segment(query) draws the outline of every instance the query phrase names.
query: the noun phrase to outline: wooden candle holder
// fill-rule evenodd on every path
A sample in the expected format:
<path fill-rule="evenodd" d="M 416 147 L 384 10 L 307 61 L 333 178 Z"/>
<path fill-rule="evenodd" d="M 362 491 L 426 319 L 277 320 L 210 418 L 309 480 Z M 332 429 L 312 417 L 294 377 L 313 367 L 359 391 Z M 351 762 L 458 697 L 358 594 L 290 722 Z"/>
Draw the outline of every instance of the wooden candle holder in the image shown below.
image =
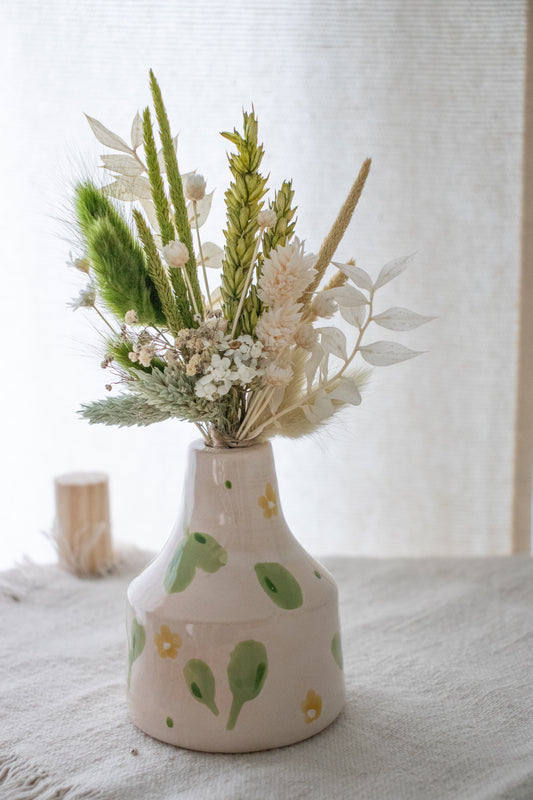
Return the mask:
<path fill-rule="evenodd" d="M 108 477 L 102 473 L 77 472 L 65 474 L 55 479 L 56 518 L 54 528 L 54 538 L 58 554 L 59 564 L 65 569 L 79 575 L 101 575 L 111 570 L 114 564 L 110 522 Z"/>

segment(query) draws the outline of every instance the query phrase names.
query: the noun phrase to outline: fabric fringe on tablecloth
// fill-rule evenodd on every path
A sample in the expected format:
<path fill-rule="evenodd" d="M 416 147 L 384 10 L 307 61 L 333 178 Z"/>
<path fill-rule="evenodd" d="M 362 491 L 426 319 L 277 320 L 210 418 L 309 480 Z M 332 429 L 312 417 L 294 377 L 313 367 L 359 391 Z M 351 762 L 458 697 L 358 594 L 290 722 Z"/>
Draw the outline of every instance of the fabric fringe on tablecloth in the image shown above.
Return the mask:
<path fill-rule="evenodd" d="M 72 785 L 58 785 L 45 770 L 28 761 L 23 760 L 14 754 L 8 755 L 0 753 L 0 797 L 4 800 L 102 800 L 101 792 Z"/>

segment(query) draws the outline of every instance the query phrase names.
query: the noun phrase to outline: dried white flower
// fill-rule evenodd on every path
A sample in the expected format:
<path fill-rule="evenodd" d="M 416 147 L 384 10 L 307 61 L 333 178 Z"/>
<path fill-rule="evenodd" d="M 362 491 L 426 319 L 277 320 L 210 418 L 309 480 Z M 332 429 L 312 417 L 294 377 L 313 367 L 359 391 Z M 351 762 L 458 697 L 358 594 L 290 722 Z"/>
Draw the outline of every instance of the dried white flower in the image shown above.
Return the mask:
<path fill-rule="evenodd" d="M 227 337 L 223 339 L 218 348 L 227 356 L 232 357 L 240 356 L 245 359 L 257 359 L 261 356 L 263 348 L 261 342 L 253 340 L 251 336 L 247 334 L 243 334 L 235 339 L 232 339 Z"/>
<path fill-rule="evenodd" d="M 72 253 L 69 253 L 69 261 L 67 261 L 67 266 L 72 267 L 88 275 L 90 271 L 90 264 L 89 260 L 85 257 L 81 258 L 73 258 Z"/>
<path fill-rule="evenodd" d="M 141 365 L 145 367 L 150 367 L 152 359 L 155 355 L 155 346 L 152 344 L 148 344 L 141 347 L 138 355 L 138 360 Z"/>
<path fill-rule="evenodd" d="M 96 295 L 95 287 L 91 284 L 80 291 L 79 296 L 68 303 L 68 304 L 74 311 L 84 307 L 94 307 L 95 303 Z"/>
<path fill-rule="evenodd" d="M 298 327 L 295 333 L 295 341 L 296 345 L 306 350 L 312 350 L 317 343 L 319 337 L 317 332 L 311 324 L 307 323 L 301 323 Z"/>
<path fill-rule="evenodd" d="M 217 392 L 217 385 L 212 381 L 210 376 L 206 375 L 198 379 L 195 385 L 195 393 L 198 397 L 213 401 Z"/>
<path fill-rule="evenodd" d="M 263 374 L 263 368 L 258 366 L 258 357 L 262 352 L 262 346 L 259 342 L 255 342 L 250 335 L 244 335 L 234 340 L 227 336 L 216 346 L 223 354 L 213 353 L 209 356 L 207 349 L 204 357 L 193 355 L 189 362 L 187 369 L 187 374 L 193 375 L 203 371 L 203 375 L 197 381 L 195 385 L 195 392 L 197 396 L 213 400 L 226 394 L 233 385 L 247 385 Z M 206 345 L 212 347 L 212 343 L 206 341 Z M 205 356 L 209 359 L 206 366 Z"/>
<path fill-rule="evenodd" d="M 244 385 L 249 383 L 260 374 L 262 374 L 262 370 L 258 370 L 256 364 L 255 360 L 253 360 L 247 365 L 239 356 L 235 356 L 234 361 L 236 369 L 235 373 L 239 382 Z"/>
<path fill-rule="evenodd" d="M 295 237 L 292 243 L 284 246 L 280 246 L 271 252 L 270 257 L 265 259 L 263 265 L 257 293 L 262 302 L 269 307 L 281 306 L 287 302 L 297 301 L 310 283 L 314 276 L 314 255 L 304 255 L 304 245 Z"/>
<path fill-rule="evenodd" d="M 187 246 L 182 242 L 178 240 L 175 240 L 170 242 L 163 247 L 163 255 L 166 262 L 170 268 L 182 268 L 189 260 L 189 252 Z"/>
<path fill-rule="evenodd" d="M 204 198 L 206 190 L 206 182 L 203 176 L 198 174 L 192 174 L 186 178 L 184 186 L 184 193 L 186 198 L 191 201 L 196 202 L 201 200 Z"/>
<path fill-rule="evenodd" d="M 217 353 L 212 355 L 210 368 L 211 372 L 215 378 L 225 380 L 230 369 L 231 363 L 230 359 L 226 357 L 222 357 Z"/>
<path fill-rule="evenodd" d="M 268 309 L 260 316 L 256 328 L 256 334 L 265 349 L 273 353 L 281 352 L 285 347 L 293 345 L 295 333 L 301 320 L 301 306 L 295 302 L 287 302 L 283 306 Z"/>
<path fill-rule="evenodd" d="M 179 364 L 179 357 L 176 351 L 170 348 L 166 350 L 165 355 L 166 360 L 169 366 L 175 366 Z"/>
<path fill-rule="evenodd" d="M 130 310 L 126 312 L 125 317 L 125 322 L 127 325 L 131 325 L 135 324 L 139 322 L 139 319 L 136 311 L 134 310 Z"/>
<path fill-rule="evenodd" d="M 204 397 L 209 400 L 213 400 L 217 397 L 221 397 L 228 393 L 232 385 L 232 381 L 228 378 L 223 380 L 214 378 L 212 374 L 207 374 L 199 379 L 198 380 L 195 385 L 195 392 L 198 397 Z"/>
<path fill-rule="evenodd" d="M 265 209 L 258 213 L 257 221 L 260 227 L 264 228 L 268 228 L 273 227 L 276 223 L 277 219 L 276 212 L 272 209 Z"/>
<path fill-rule="evenodd" d="M 204 369 L 206 365 L 206 360 L 204 355 L 197 353 L 192 356 L 187 364 L 186 369 L 186 375 L 193 376 L 203 373 Z M 209 361 L 208 357 L 207 361 Z"/>
<path fill-rule="evenodd" d="M 274 387 L 284 387 L 288 385 L 293 375 L 293 371 L 291 367 L 283 367 L 271 362 L 267 367 L 264 374 L 264 380 L 267 385 Z"/>
<path fill-rule="evenodd" d="M 221 310 L 213 311 L 208 313 L 208 317 L 205 321 L 205 327 L 212 329 L 223 334 L 227 331 L 228 321 L 222 315 Z"/>
<path fill-rule="evenodd" d="M 139 361 L 138 353 L 135 352 L 135 350 L 133 350 L 129 352 L 128 355 L 129 360 L 135 363 Z"/>
<path fill-rule="evenodd" d="M 316 314 L 318 316 L 322 318 L 328 318 L 332 316 L 337 309 L 337 305 L 331 296 L 323 296 L 322 294 L 318 293 L 315 297 L 312 304 L 312 309 Z"/>

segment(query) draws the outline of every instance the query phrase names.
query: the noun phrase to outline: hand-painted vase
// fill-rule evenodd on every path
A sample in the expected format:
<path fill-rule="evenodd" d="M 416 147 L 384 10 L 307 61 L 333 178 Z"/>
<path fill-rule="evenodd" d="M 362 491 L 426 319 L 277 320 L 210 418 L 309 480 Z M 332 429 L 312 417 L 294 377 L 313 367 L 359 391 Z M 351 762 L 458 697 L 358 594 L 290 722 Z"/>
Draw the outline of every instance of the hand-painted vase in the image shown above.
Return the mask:
<path fill-rule="evenodd" d="M 331 575 L 300 546 L 287 527 L 280 507 L 272 449 L 269 443 L 238 449 L 214 449 L 197 442 L 191 446 L 181 512 L 173 533 L 160 554 L 128 588 L 128 629 L 129 651 L 128 696 L 131 718 L 138 727 L 155 738 L 190 749 L 214 752 L 247 752 L 283 746 L 303 740 L 324 729 L 337 717 L 345 701 L 340 638 L 337 585 Z"/>

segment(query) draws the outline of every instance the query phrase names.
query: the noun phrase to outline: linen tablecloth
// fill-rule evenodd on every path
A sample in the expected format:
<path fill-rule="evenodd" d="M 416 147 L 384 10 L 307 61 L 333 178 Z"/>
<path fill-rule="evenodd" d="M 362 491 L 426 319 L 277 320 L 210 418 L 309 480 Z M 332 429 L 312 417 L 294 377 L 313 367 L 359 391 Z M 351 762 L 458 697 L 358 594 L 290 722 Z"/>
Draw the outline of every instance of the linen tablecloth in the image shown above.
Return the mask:
<path fill-rule="evenodd" d="M 322 559 L 339 583 L 347 696 L 346 708 L 335 723 L 317 736 L 291 747 L 259 753 L 239 755 L 205 754 L 183 750 L 152 740 L 129 723 L 125 703 L 125 589 L 147 557 L 136 552 L 125 559 L 115 574 L 99 579 L 79 579 L 53 566 L 26 565 L 0 576 L 0 799 L 5 800 L 190 800 L 297 800 L 301 798 L 385 800 L 533 800 L 533 561 L 529 558 L 379 560 L 346 558 Z"/>

